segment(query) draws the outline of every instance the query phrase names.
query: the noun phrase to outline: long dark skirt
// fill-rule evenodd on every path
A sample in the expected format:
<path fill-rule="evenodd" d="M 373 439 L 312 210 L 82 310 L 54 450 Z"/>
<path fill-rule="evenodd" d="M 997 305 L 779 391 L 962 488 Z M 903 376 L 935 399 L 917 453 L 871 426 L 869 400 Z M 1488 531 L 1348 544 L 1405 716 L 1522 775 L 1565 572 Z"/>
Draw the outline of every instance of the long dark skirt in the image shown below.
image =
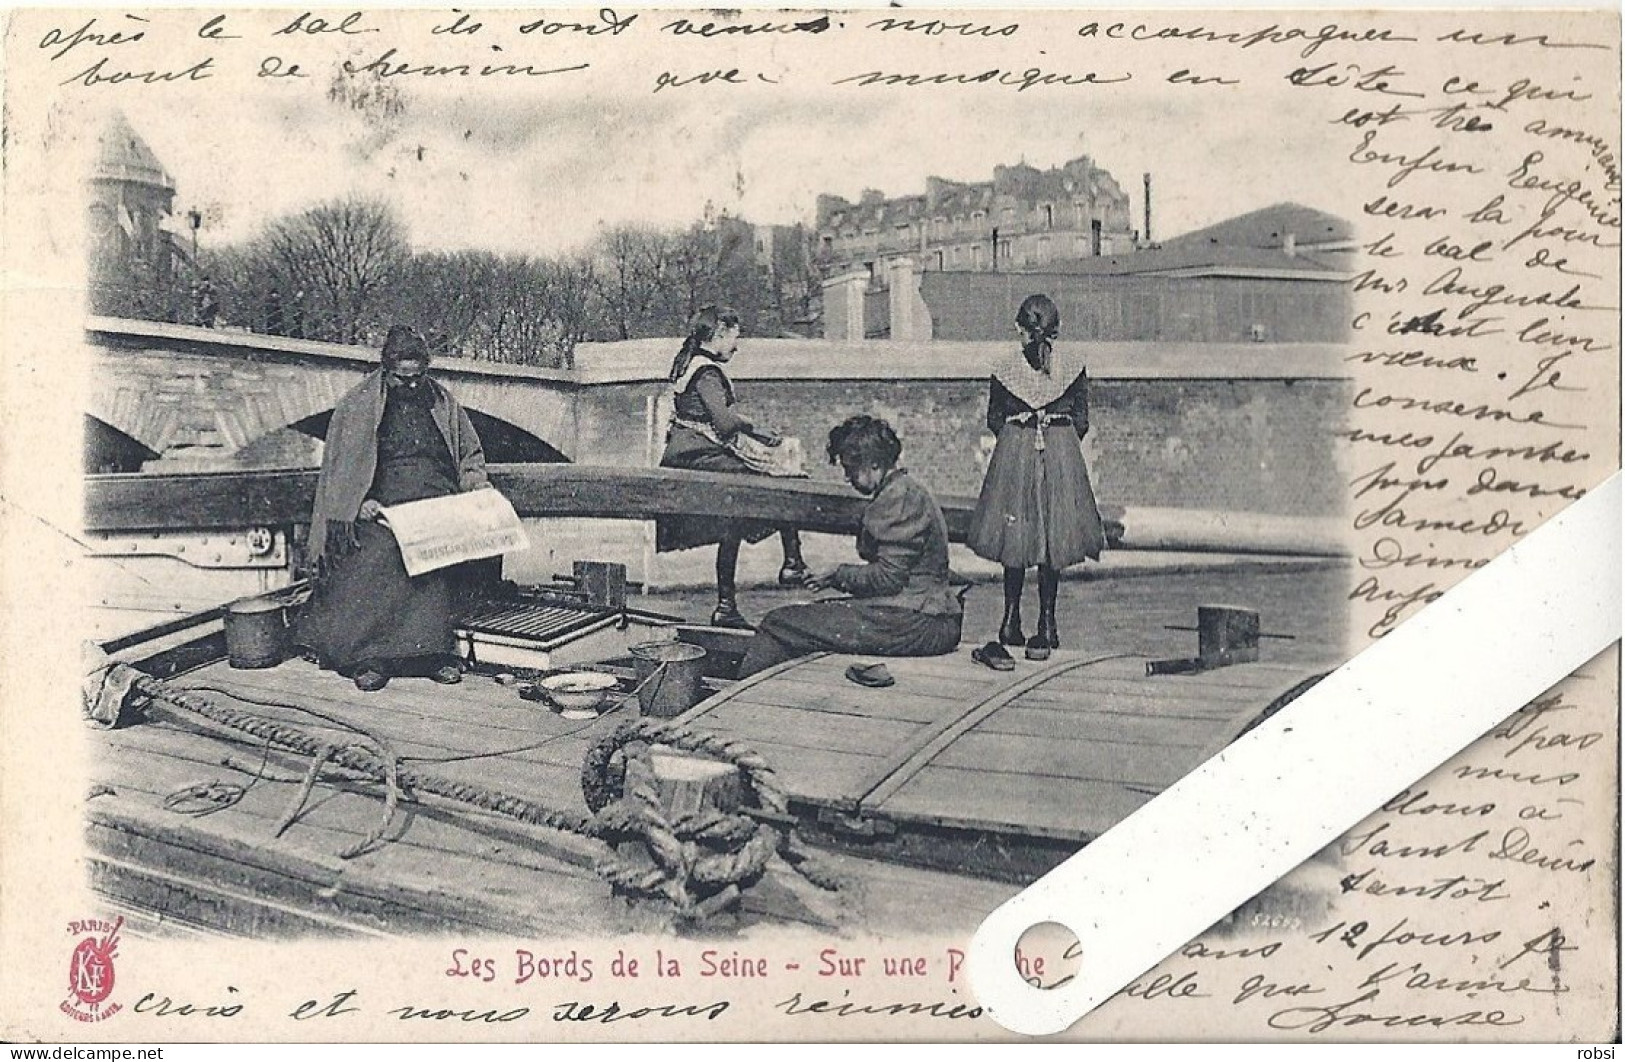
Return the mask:
<path fill-rule="evenodd" d="M 874 604 L 858 600 L 841 600 L 775 608 L 762 619 L 740 668 L 741 678 L 786 660 L 818 651 L 893 657 L 936 656 L 954 652 L 960 642 L 962 617 L 958 615 L 935 615 L 904 608 Z"/>
<path fill-rule="evenodd" d="M 681 515 L 661 517 L 656 522 L 656 552 L 668 552 L 719 543 L 732 531 L 745 541 L 753 543 L 763 541 L 778 529 L 760 521 L 734 519 L 719 516 Z M 673 427 L 659 467 L 759 476 L 732 453 L 698 434 L 680 427 Z"/>
<path fill-rule="evenodd" d="M 381 664 L 395 674 L 445 663 L 455 651 L 456 568 L 442 569 L 415 577 L 408 577 L 392 532 L 375 522 L 358 521 L 354 527 L 361 548 L 340 558 L 317 587 L 297 625 L 295 641 L 316 651 L 322 666 L 348 674 L 369 663 Z"/>
<path fill-rule="evenodd" d="M 1041 565 L 1062 568 L 1088 558 L 1098 559 L 1105 544 L 1104 529 L 1076 433 L 1070 426 L 1056 425 L 1045 429 L 1045 449 L 1035 449 L 1036 427 L 1006 424 L 1000 433 L 973 516 L 967 542 L 977 555 L 1010 567 Z"/>

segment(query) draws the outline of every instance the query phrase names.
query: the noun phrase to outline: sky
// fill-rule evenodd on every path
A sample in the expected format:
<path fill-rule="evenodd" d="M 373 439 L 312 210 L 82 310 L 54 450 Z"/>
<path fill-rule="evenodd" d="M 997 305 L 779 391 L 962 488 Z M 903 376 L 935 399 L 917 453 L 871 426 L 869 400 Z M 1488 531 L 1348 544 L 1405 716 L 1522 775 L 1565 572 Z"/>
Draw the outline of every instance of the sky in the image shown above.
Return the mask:
<path fill-rule="evenodd" d="M 930 93 L 734 92 L 726 94 L 626 92 L 588 83 L 572 93 L 406 90 L 397 114 L 350 106 L 311 85 L 303 94 L 128 94 L 119 105 L 176 180 L 176 215 L 195 208 L 205 216 L 200 242 L 219 245 L 248 240 L 273 218 L 352 193 L 383 197 L 400 211 L 414 248 L 556 255 L 585 247 L 601 227 L 630 223 L 681 226 L 700 218 L 707 203 L 758 223 L 812 222 L 819 193 L 855 198 L 867 187 L 894 196 L 923 193 L 928 175 L 963 181 L 990 180 L 994 166 L 1022 161 L 1044 169 L 1088 153 L 1129 193 L 1134 227 L 1142 225 L 1141 174 L 1153 175 L 1153 233 L 1161 239 L 1285 200 L 1338 212 L 1340 204 L 1316 198 L 1314 173 L 1325 164 L 1302 145 L 1317 134 L 1287 102 L 1267 93 L 1249 93 L 1248 121 L 1238 122 L 1212 94 L 1112 93 L 1092 89 Z"/>

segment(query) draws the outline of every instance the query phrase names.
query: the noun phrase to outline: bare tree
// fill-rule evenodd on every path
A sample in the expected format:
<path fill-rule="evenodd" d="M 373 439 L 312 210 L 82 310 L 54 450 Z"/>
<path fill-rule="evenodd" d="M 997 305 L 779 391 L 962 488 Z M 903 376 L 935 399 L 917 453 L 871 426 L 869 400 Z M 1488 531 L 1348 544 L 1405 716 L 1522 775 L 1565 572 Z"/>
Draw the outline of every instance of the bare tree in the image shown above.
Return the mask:
<path fill-rule="evenodd" d="M 550 367 L 571 367 L 575 346 L 588 338 L 622 339 L 680 335 L 692 313 L 707 302 L 731 305 L 751 334 L 775 334 L 805 314 L 809 293 L 817 290 L 817 273 L 802 231 L 762 230 L 722 213 L 679 231 L 626 226 L 605 232 L 588 254 L 551 259 L 470 251 L 411 254 L 402 227 L 386 205 L 353 199 L 329 203 L 271 223 L 264 236 L 246 245 L 217 249 L 207 256 L 204 270 L 213 276 L 227 320 L 265 332 L 352 343 L 376 341 L 393 320 L 414 324 L 442 354 Z"/>
<path fill-rule="evenodd" d="M 822 273 L 818 264 L 815 235 L 803 225 L 797 224 L 776 230 L 771 253 L 771 267 L 768 281 L 781 329 L 802 334 L 811 334 L 821 299 Z"/>
<path fill-rule="evenodd" d="M 404 229 L 388 205 L 375 201 L 351 198 L 321 205 L 274 224 L 266 236 L 271 253 L 290 276 L 304 278 L 315 322 L 306 321 L 307 335 L 354 344 L 381 330 L 388 286 L 398 279 L 411 254 Z"/>
<path fill-rule="evenodd" d="M 623 340 L 645 334 L 658 316 L 661 303 L 669 297 L 669 284 L 674 241 L 670 234 L 653 229 L 627 226 L 609 230 L 598 242 L 597 292 L 600 297 L 609 336 Z"/>
<path fill-rule="evenodd" d="M 598 279 L 592 260 L 585 256 L 572 256 L 544 262 L 541 267 L 547 275 L 552 298 L 552 315 L 557 324 L 557 357 L 554 364 L 564 369 L 574 366 L 574 348 L 589 337 L 598 285 Z"/>
<path fill-rule="evenodd" d="M 674 238 L 670 276 L 678 311 L 686 321 L 704 304 L 718 301 L 717 282 L 719 271 L 719 241 L 714 227 L 698 222 Z"/>
<path fill-rule="evenodd" d="M 438 353 L 476 358 L 492 357 L 486 337 L 488 320 L 500 295 L 499 279 L 503 266 L 502 260 L 490 252 L 466 251 L 451 253 L 434 252 L 415 255 L 404 264 L 389 300 L 391 319 L 412 324 L 428 337 Z"/>

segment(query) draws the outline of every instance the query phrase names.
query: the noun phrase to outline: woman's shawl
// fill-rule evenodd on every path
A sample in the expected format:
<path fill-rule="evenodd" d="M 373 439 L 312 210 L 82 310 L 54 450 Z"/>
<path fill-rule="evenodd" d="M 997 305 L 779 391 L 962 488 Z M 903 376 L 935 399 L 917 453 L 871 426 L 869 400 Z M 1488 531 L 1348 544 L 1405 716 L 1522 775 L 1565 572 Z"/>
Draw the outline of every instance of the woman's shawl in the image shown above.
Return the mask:
<path fill-rule="evenodd" d="M 1050 371 L 1046 372 L 1035 368 L 1028 362 L 1022 349 L 1018 347 L 1011 354 L 995 365 L 992 375 L 1014 396 L 1034 409 L 1039 410 L 1059 399 L 1086 370 L 1081 352 L 1057 346 L 1052 351 Z"/>
<path fill-rule="evenodd" d="M 684 393 L 698 374 L 707 368 L 716 369 L 722 380 L 725 391 L 731 401 L 734 396 L 733 385 L 721 363 L 715 360 L 703 348 L 691 356 L 684 369 L 675 380 L 671 381 L 671 394 L 675 396 Z"/>
<path fill-rule="evenodd" d="M 308 547 L 319 570 L 354 543 L 354 523 L 376 473 L 378 428 L 383 414 L 387 387 L 383 370 L 373 371 L 337 403 L 330 420 L 312 514 Z M 439 382 L 429 377 L 427 384 L 433 389 L 434 399 L 431 411 L 457 467 L 460 491 L 472 490 L 488 482 L 482 445 L 465 409 Z"/>

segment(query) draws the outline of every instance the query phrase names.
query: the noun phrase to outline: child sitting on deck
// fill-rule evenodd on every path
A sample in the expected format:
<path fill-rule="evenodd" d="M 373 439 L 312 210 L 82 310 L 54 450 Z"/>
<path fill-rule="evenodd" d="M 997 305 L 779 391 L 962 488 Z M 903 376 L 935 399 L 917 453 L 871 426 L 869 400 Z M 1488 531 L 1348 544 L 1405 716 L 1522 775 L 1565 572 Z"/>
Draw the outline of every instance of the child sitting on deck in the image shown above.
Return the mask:
<path fill-rule="evenodd" d="M 898 657 L 942 655 L 956 651 L 961 635 L 962 606 L 956 593 L 950 588 L 947 531 L 943 513 L 929 492 L 897 466 L 902 443 L 886 421 L 862 415 L 850 418 L 830 431 L 827 451 L 832 464 L 839 463 L 853 489 L 873 499 L 864 511 L 856 548 L 864 564 L 846 564 L 807 576 L 804 585 L 814 590 L 835 589 L 851 595 L 847 598 L 779 608 L 765 615 L 742 664 L 741 678 L 793 658 L 818 651 Z"/>

